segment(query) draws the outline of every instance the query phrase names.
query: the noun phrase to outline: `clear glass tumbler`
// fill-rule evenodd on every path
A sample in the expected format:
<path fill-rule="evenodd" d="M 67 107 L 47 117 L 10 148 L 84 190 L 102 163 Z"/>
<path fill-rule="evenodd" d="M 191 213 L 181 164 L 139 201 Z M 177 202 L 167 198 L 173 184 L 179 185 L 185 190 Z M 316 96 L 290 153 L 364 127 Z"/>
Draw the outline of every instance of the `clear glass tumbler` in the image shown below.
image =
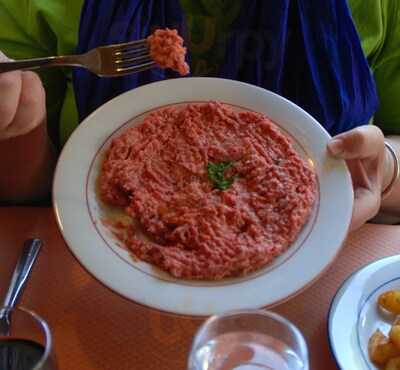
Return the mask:
<path fill-rule="evenodd" d="M 301 333 L 290 321 L 275 313 L 263 310 L 244 310 L 230 312 L 210 317 L 200 328 L 193 341 L 188 363 L 188 370 L 309 370 L 308 352 L 306 343 Z"/>
<path fill-rule="evenodd" d="M 47 323 L 35 313 L 29 310 L 20 307 L 16 308 L 10 308 L 0 308 L 0 370 L 57 370 L 51 334 Z"/>

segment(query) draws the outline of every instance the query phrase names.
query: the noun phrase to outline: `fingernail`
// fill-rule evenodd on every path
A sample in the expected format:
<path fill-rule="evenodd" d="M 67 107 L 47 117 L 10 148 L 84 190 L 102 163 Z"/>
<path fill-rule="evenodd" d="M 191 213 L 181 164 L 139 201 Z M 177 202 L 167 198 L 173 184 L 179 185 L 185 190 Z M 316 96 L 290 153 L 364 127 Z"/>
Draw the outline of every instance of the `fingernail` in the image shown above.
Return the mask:
<path fill-rule="evenodd" d="M 333 139 L 328 143 L 328 147 L 330 151 L 333 155 L 338 155 L 342 153 L 343 151 L 343 141 L 339 139 Z"/>

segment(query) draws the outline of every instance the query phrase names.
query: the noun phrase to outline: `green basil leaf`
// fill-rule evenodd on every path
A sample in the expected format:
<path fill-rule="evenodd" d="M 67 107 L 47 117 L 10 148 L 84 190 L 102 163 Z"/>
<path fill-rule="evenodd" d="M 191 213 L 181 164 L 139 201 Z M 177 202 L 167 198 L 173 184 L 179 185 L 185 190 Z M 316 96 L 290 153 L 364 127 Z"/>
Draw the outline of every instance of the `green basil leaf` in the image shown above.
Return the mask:
<path fill-rule="evenodd" d="M 227 190 L 233 183 L 237 175 L 230 178 L 225 178 L 225 173 L 224 175 L 225 170 L 234 166 L 234 161 L 228 161 L 226 162 L 208 162 L 207 167 L 207 172 L 209 179 L 213 182 L 214 188 L 221 190 Z"/>

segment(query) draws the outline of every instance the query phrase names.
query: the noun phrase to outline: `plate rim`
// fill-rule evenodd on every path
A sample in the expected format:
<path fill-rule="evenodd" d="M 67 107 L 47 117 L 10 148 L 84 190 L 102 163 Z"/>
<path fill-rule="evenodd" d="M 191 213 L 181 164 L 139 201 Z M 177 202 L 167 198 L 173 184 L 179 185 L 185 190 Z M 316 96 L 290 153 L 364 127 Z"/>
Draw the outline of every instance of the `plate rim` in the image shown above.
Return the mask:
<path fill-rule="evenodd" d="M 400 264 L 400 254 L 392 254 L 390 255 L 381 257 L 375 260 L 365 263 L 361 266 L 349 274 L 343 281 L 337 289 L 330 302 L 328 312 L 326 324 L 329 350 L 337 366 L 341 370 L 346 370 L 346 368 L 341 366 L 340 357 L 336 354 L 332 330 L 332 321 L 334 316 L 333 309 L 339 305 L 341 297 L 338 296 L 341 294 L 343 295 L 346 290 L 346 285 L 350 285 L 350 284 L 355 277 L 366 269 L 370 268 L 377 264 L 384 262 L 386 259 L 389 264 L 393 259 L 393 262 L 397 260 Z M 357 309 L 356 319 L 357 323 L 359 319 L 358 315 L 359 313 Z M 365 359 L 361 356 L 364 365 Z M 361 370 L 370 370 L 370 368 L 364 369 Z M 358 339 L 358 333 L 357 336 Z"/>
<path fill-rule="evenodd" d="M 203 77 L 189 77 L 184 79 L 174 79 L 154 82 L 126 92 L 119 95 L 102 105 L 89 115 L 74 131 L 62 149 L 60 156 L 55 169 L 52 195 L 53 199 L 53 209 L 55 214 L 58 227 L 63 238 L 69 249 L 83 268 L 87 271 L 98 281 L 103 285 L 115 293 L 135 303 L 155 310 L 177 315 L 197 317 L 210 315 L 217 312 L 215 310 L 208 312 L 204 309 L 202 313 L 185 310 L 176 310 L 166 309 L 159 307 L 140 301 L 136 298 L 125 294 L 108 283 L 106 278 L 97 275 L 92 269 L 95 270 L 89 264 L 84 262 L 70 242 L 63 229 L 63 222 L 60 209 L 62 206 L 60 201 L 56 199 L 56 187 L 61 160 L 66 149 L 79 133 L 82 126 L 88 121 L 90 121 L 103 111 L 113 106 L 117 100 L 121 99 L 121 96 L 127 95 L 142 88 L 151 88 L 152 85 L 171 83 L 171 81 L 194 80 L 211 80 L 211 82 L 218 80 L 238 85 L 244 85 L 249 88 L 266 92 L 290 105 L 296 110 L 301 112 L 300 114 L 307 116 L 308 120 L 315 121 L 326 136 L 331 137 L 324 128 L 308 113 L 291 101 L 273 92 L 256 86 L 238 81 L 217 78 Z M 292 289 L 289 295 L 266 305 L 258 306 L 256 308 L 265 307 L 273 307 L 286 301 L 308 288 L 318 280 L 323 273 L 333 264 L 341 250 L 346 240 L 351 220 L 351 215 L 345 227 L 346 231 L 340 244 L 336 247 L 335 254 L 328 263 L 324 264 L 323 268 L 301 287 L 296 289 Z M 347 195 L 352 197 L 353 193 L 351 188 Z M 346 174 L 348 181 L 349 175 L 348 170 Z M 244 110 L 247 107 L 243 106 Z M 103 136 L 103 143 L 105 139 Z"/>

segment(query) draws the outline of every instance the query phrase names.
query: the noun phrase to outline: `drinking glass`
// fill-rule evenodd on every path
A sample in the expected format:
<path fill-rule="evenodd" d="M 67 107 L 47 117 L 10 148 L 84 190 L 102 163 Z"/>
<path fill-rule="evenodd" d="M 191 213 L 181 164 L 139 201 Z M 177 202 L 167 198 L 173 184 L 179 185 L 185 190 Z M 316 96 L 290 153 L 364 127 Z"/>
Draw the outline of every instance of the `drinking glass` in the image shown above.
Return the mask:
<path fill-rule="evenodd" d="M 20 307 L 14 308 L 4 307 L 0 309 L 0 370 L 57 370 L 53 347 L 51 334 L 47 323 L 35 313 L 27 309 Z"/>
<path fill-rule="evenodd" d="M 307 345 L 301 333 L 290 321 L 275 313 L 263 310 L 243 310 L 224 313 L 210 318 L 201 326 L 193 341 L 188 363 L 188 370 L 309 370 Z"/>

